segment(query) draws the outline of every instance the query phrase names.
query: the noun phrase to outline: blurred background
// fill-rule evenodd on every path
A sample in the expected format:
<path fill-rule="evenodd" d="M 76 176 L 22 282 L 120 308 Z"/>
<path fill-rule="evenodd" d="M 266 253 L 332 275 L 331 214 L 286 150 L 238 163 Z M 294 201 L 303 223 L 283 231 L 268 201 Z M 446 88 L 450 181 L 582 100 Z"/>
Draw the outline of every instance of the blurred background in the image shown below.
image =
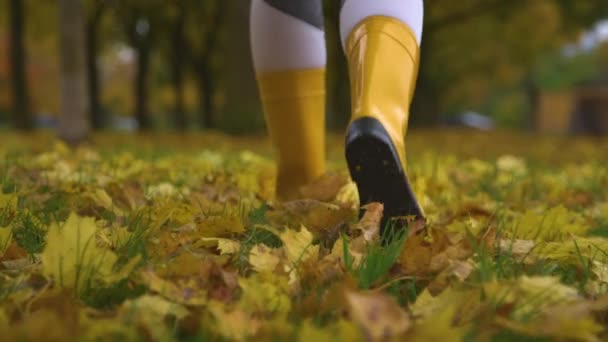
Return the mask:
<path fill-rule="evenodd" d="M 0 130 L 30 130 L 38 128 L 57 128 L 61 130 L 101 130 L 150 131 L 190 131 L 210 129 L 236 134 L 263 132 L 264 126 L 251 63 L 248 27 L 249 0 L 0 0 Z M 425 22 L 422 47 L 422 60 L 411 120 L 411 126 L 466 126 L 484 130 L 506 128 L 548 133 L 608 134 L 608 6 L 605 0 L 425 0 Z M 325 0 L 328 53 L 328 128 L 337 131 L 343 130 L 349 118 L 349 90 L 344 58 L 339 41 L 338 20 L 340 0 Z M 62 95 L 65 102 L 83 102 L 87 116 L 84 124 L 68 114 L 70 107 L 62 104 Z M 61 85 L 77 77 L 86 81 L 61 95 Z"/>

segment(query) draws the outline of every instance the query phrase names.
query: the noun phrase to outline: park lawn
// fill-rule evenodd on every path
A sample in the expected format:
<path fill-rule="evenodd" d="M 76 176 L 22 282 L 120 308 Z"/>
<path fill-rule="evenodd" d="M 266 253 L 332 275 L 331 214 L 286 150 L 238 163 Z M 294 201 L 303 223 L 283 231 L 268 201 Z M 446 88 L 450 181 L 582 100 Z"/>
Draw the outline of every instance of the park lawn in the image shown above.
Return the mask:
<path fill-rule="evenodd" d="M 104 134 L 93 137 L 86 146 L 70 149 L 47 134 L 19 135 L 5 134 L 0 139 L 0 334 L 3 340 L 261 340 L 344 341 L 398 339 L 425 341 L 527 341 L 562 340 L 601 341 L 608 336 L 608 139 L 538 137 L 506 132 L 435 131 L 413 132 L 408 139 L 408 172 L 427 217 L 427 222 L 413 222 L 407 227 L 396 227 L 392 241 L 384 247 L 377 241 L 382 205 L 371 204 L 359 220 L 356 189 L 348 178 L 341 153 L 342 138 L 334 135 L 329 138 L 330 173 L 302 190 L 302 200 L 278 204 L 273 197 L 275 168 L 268 145 L 263 137 L 231 138 L 218 133 L 137 135 Z"/>

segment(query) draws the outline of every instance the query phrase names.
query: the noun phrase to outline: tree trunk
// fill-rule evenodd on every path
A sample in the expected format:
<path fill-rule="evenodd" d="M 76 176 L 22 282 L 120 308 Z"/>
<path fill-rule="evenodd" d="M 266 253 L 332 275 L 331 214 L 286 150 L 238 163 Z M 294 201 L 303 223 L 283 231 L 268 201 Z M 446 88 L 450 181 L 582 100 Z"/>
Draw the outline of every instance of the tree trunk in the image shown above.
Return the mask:
<path fill-rule="evenodd" d="M 71 144 L 76 144 L 87 138 L 90 131 L 90 125 L 87 114 L 86 68 L 85 55 L 85 14 L 82 0 L 59 0 L 60 49 L 61 63 L 60 68 L 61 90 L 61 114 L 59 118 L 58 134 L 62 139 Z"/>
<path fill-rule="evenodd" d="M 222 110 L 222 128 L 234 133 L 249 133 L 262 130 L 263 124 L 263 119 L 252 62 L 249 38 L 249 16 L 250 0 L 243 1 L 225 1 L 226 7 L 226 18 L 223 19 L 226 26 L 226 39 L 229 43 L 224 46 L 225 65 L 231 70 L 224 74 L 226 103 Z"/>
<path fill-rule="evenodd" d="M 149 61 L 150 51 L 148 37 L 140 37 L 140 40 L 136 46 L 137 48 L 137 67 L 134 87 L 135 95 L 135 116 L 140 130 L 149 130 L 151 127 L 148 110 L 148 78 L 150 59 Z"/>
<path fill-rule="evenodd" d="M 213 95 L 215 91 L 214 84 L 209 68 L 205 66 L 206 62 L 202 62 L 198 69 L 197 79 L 198 83 L 199 103 L 199 122 L 201 128 L 216 128 L 216 126 L 213 99 Z"/>
<path fill-rule="evenodd" d="M 24 4 L 23 0 L 10 0 L 10 54 L 12 89 L 13 115 L 14 125 L 17 129 L 24 130 L 29 130 L 33 128 L 33 118 L 29 110 L 28 94 L 27 90 L 26 63 L 25 64 L 26 55 L 24 43 Z"/>
<path fill-rule="evenodd" d="M 536 123 L 536 119 L 538 112 L 540 92 L 534 80 L 531 76 L 527 76 L 523 83 L 523 89 L 525 93 L 528 100 L 529 105 L 529 109 L 527 117 L 524 124 L 531 131 L 535 129 Z"/>
<path fill-rule="evenodd" d="M 98 46 L 98 30 L 103 10 L 104 10 L 101 4 L 96 4 L 96 7 L 91 15 L 87 17 L 86 28 L 86 59 L 87 71 L 90 118 L 92 126 L 95 130 L 103 129 L 105 122 L 102 111 L 100 101 L 99 71 L 97 66 Z"/>
<path fill-rule="evenodd" d="M 430 126 L 439 124 L 441 120 L 441 115 L 439 105 L 437 99 L 440 98 L 439 90 L 428 76 L 429 60 L 429 56 L 432 52 L 431 36 L 426 35 L 427 43 L 421 45 L 421 58 L 419 68 L 419 72 L 416 84 L 415 94 L 410 107 L 410 116 L 409 123 L 410 127 L 419 126 Z"/>
<path fill-rule="evenodd" d="M 184 42 L 184 22 L 185 12 L 182 4 L 178 3 L 177 6 L 178 14 L 173 28 L 172 37 L 172 44 L 171 61 L 172 78 L 175 100 L 173 118 L 175 128 L 179 131 L 185 131 L 187 124 L 187 120 L 185 111 L 183 85 L 183 63 L 185 63 L 184 56 L 185 45 Z"/>

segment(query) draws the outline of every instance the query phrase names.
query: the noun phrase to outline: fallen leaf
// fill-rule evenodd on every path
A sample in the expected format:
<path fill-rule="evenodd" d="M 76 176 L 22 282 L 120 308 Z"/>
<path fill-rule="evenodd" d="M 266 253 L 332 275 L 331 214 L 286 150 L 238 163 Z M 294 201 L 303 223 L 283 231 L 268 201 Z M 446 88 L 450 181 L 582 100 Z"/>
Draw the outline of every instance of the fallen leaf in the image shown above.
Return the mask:
<path fill-rule="evenodd" d="M 346 297 L 349 304 L 349 312 L 352 319 L 363 331 L 369 340 L 377 340 L 394 338 L 403 334 L 409 330 L 412 324 L 408 313 L 404 310 L 390 297 L 380 292 L 366 293 L 361 293 L 350 291 L 346 293 Z"/>

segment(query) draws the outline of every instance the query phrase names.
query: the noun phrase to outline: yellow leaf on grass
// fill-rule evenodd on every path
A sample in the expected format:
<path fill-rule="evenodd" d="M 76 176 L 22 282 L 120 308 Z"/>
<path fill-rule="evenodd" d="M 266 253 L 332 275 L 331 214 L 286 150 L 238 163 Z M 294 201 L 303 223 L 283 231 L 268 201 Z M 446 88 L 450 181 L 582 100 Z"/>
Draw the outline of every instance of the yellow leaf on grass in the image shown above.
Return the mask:
<path fill-rule="evenodd" d="M 312 320 L 306 320 L 300 327 L 298 333 L 298 341 L 303 342 L 315 341 L 316 342 L 324 342 L 347 341 L 349 342 L 364 341 L 364 337 L 354 323 L 343 319 L 341 319 L 336 322 L 332 322 L 321 327 L 317 326 Z"/>
<path fill-rule="evenodd" d="M 102 207 L 109 211 L 113 212 L 119 215 L 124 215 L 123 211 L 119 208 L 115 206 L 112 199 L 104 189 L 99 189 L 99 188 L 94 191 L 87 193 L 88 197 L 101 207 Z"/>
<path fill-rule="evenodd" d="M 513 238 L 526 240 L 543 241 L 557 241 L 575 235 L 582 235 L 590 229 L 590 225 L 586 223 L 578 213 L 570 211 L 562 206 L 558 206 L 543 212 L 528 211 L 520 217 L 514 222 L 512 227 L 506 229 L 507 236 Z"/>
<path fill-rule="evenodd" d="M 440 310 L 414 326 L 411 332 L 412 341 L 462 341 L 467 332 L 467 328 L 457 326 L 453 323 L 457 308 L 453 305 L 440 308 Z"/>
<path fill-rule="evenodd" d="M 289 263 L 293 265 L 310 259 L 318 257 L 319 245 L 313 245 L 314 236 L 305 226 L 301 226 L 299 232 L 292 229 L 287 229 L 284 231 L 279 233 L 279 237 L 282 241 L 287 254 L 287 259 Z"/>
<path fill-rule="evenodd" d="M 393 298 L 385 294 L 379 292 L 369 293 L 347 292 L 346 295 L 349 305 L 349 310 L 351 318 L 363 331 L 367 337 L 371 340 L 389 339 L 404 334 L 411 326 L 411 321 L 407 312 L 397 304 Z"/>
<path fill-rule="evenodd" d="M 528 255 L 532 251 L 535 246 L 534 241 L 530 240 L 512 239 L 514 240 L 506 239 L 501 239 L 499 242 L 499 247 L 502 252 L 506 254 L 519 259 Z"/>
<path fill-rule="evenodd" d="M 48 231 L 46 245 L 41 255 L 44 275 L 53 279 L 60 286 L 80 290 L 89 281 L 102 280 L 112 274 L 113 267 L 117 259 L 116 255 L 111 251 L 97 246 L 95 236 L 97 228 L 93 218 L 80 217 L 72 212 L 63 225 L 53 224 Z"/>
<path fill-rule="evenodd" d="M 240 242 L 234 240 L 223 238 L 207 237 L 203 237 L 200 241 L 207 242 L 214 242 L 219 250 L 221 255 L 228 254 L 232 254 L 236 253 L 240 250 L 241 246 Z"/>
<path fill-rule="evenodd" d="M 188 281 L 187 279 L 174 282 L 160 277 L 151 271 L 143 271 L 141 275 L 143 283 L 151 290 L 172 301 L 181 304 L 195 306 L 201 306 L 207 304 L 207 291 L 199 286 L 195 281 Z"/>
<path fill-rule="evenodd" d="M 199 232 L 206 237 L 227 237 L 235 233 L 241 233 L 245 231 L 245 226 L 240 216 L 209 216 L 201 218 L 196 221 Z"/>
<path fill-rule="evenodd" d="M 302 198 L 313 199 L 327 202 L 333 200 L 344 185 L 349 182 L 348 176 L 343 173 L 330 172 L 325 174 L 314 180 L 310 183 L 300 188 L 300 193 Z"/>
<path fill-rule="evenodd" d="M 0 331 L 9 328 L 9 324 L 10 322 L 9 318 L 6 313 L 4 309 L 0 309 Z"/>
<path fill-rule="evenodd" d="M 268 217 L 273 224 L 279 226 L 293 226 L 304 225 L 310 230 L 315 233 L 319 232 L 326 231 L 346 221 L 349 221 L 355 216 L 352 210 L 333 204 L 310 199 L 304 199 L 282 203 L 276 210 L 269 212 Z"/>
<path fill-rule="evenodd" d="M 278 317 L 285 317 L 291 311 L 291 301 L 287 294 L 287 281 L 286 279 L 267 274 L 263 275 L 259 274 L 255 274 L 248 278 L 239 278 L 239 285 L 243 292 L 239 304 L 242 309 L 248 312 L 255 313 L 259 313 L 272 314 Z"/>
<path fill-rule="evenodd" d="M 208 309 L 215 318 L 215 323 L 214 328 L 224 337 L 233 340 L 242 341 L 256 334 L 260 327 L 261 323 L 258 319 L 253 318 L 252 315 L 241 309 L 234 309 L 229 311 L 223 303 L 215 301 L 209 303 Z"/>
<path fill-rule="evenodd" d="M 4 194 L 0 192 L 0 211 L 9 209 L 7 210 L 13 211 L 16 209 L 18 202 L 18 196 L 15 194 Z"/>
<path fill-rule="evenodd" d="M 134 320 L 141 328 L 146 329 L 154 340 L 165 340 L 170 338 L 171 330 L 167 322 L 167 317 L 172 316 L 178 319 L 182 319 L 188 314 L 188 310 L 181 305 L 170 302 L 160 296 L 144 295 L 135 299 L 125 301 L 122 306 L 121 313 L 130 320 Z"/>
<path fill-rule="evenodd" d="M 108 276 L 103 279 L 107 283 L 114 283 L 122 280 L 129 277 L 129 276 L 142 259 L 141 255 L 137 255 L 130 260 L 117 271 Z"/>
<path fill-rule="evenodd" d="M 2 257 L 10 245 L 12 241 L 12 226 L 10 225 L 7 227 L 0 227 L 0 257 Z"/>
<path fill-rule="evenodd" d="M 531 253 L 534 257 L 553 260 L 563 263 L 570 264 L 576 264 L 580 263 L 581 259 L 599 261 L 599 262 L 608 263 L 608 255 L 604 252 L 608 250 L 608 239 L 600 237 L 590 237 L 588 238 L 576 237 L 572 239 L 564 241 L 543 243 L 538 245 Z"/>
<path fill-rule="evenodd" d="M 253 267 L 255 271 L 260 272 L 269 271 L 271 272 L 275 270 L 277 266 L 281 261 L 281 251 L 278 249 L 273 249 L 267 246 L 262 244 L 258 244 L 253 247 L 250 251 L 249 258 L 249 262 Z"/>
<path fill-rule="evenodd" d="M 341 205 L 348 208 L 354 208 L 352 209 L 358 208 L 359 204 L 359 196 L 357 187 L 354 182 L 349 182 L 341 188 L 336 196 L 336 202 Z"/>

